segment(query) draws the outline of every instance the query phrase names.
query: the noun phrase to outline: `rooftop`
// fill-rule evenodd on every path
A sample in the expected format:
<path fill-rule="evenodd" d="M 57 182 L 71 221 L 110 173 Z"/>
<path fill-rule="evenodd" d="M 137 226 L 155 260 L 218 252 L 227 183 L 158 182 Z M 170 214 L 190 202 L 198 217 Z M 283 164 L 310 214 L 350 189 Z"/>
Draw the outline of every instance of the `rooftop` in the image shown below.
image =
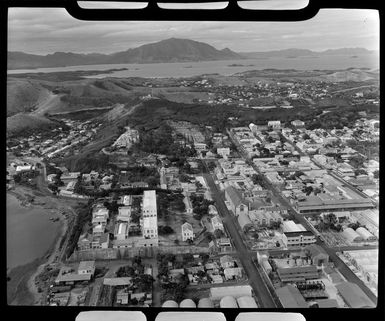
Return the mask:
<path fill-rule="evenodd" d="M 284 308 L 308 308 L 308 306 L 305 300 L 298 289 L 291 285 L 287 285 L 287 286 L 277 289 L 276 292 Z"/>
<path fill-rule="evenodd" d="M 369 298 L 361 289 L 359 286 L 353 283 L 349 282 L 343 282 L 341 283 L 336 285 L 336 287 L 340 294 L 343 298 L 346 303 L 352 308 L 373 308 L 376 306 Z"/>

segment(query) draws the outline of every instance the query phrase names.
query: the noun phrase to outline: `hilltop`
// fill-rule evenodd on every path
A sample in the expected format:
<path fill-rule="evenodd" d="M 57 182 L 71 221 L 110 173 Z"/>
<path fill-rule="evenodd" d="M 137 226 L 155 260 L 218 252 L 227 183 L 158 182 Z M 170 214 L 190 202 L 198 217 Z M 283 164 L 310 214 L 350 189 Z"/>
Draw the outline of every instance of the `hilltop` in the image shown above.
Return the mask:
<path fill-rule="evenodd" d="M 44 55 L 36 55 L 19 52 L 8 52 L 8 69 L 21 69 L 49 67 L 57 67 L 83 65 L 104 64 L 137 63 L 153 63 L 176 62 L 203 61 L 219 60 L 238 59 L 242 59 L 243 57 L 227 48 L 219 50 L 210 45 L 205 43 L 187 39 L 171 38 L 154 43 L 144 45 L 124 51 L 111 54 L 82 54 L 67 52 L 57 52 L 43 56 Z"/>

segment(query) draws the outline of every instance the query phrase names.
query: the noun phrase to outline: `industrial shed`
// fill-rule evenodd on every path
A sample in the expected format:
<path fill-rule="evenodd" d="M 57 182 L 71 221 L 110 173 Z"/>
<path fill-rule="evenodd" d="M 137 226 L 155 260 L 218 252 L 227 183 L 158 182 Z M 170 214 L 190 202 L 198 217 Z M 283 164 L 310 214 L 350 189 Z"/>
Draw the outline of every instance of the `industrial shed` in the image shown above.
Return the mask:
<path fill-rule="evenodd" d="M 178 306 L 177 302 L 176 302 L 172 300 L 168 300 L 166 301 L 162 304 L 162 308 L 178 308 Z"/>
<path fill-rule="evenodd" d="M 180 302 L 179 307 L 182 308 L 196 308 L 196 305 L 193 300 L 189 299 L 184 299 L 184 300 Z"/>
<path fill-rule="evenodd" d="M 236 286 L 218 287 L 214 287 L 210 289 L 210 297 L 212 301 L 219 300 L 226 296 L 233 296 L 234 298 L 238 298 L 244 296 L 252 296 L 252 289 L 250 285 L 244 285 L 240 286 Z"/>
<path fill-rule="evenodd" d="M 365 228 L 363 227 L 359 227 L 358 229 L 357 227 L 356 233 L 357 233 L 364 239 L 362 240 L 369 241 L 375 241 L 377 238 L 372 234 Z"/>
<path fill-rule="evenodd" d="M 253 298 L 249 296 L 244 296 L 237 299 L 237 302 L 240 308 L 258 308 L 258 306 L 254 298 Z"/>
<path fill-rule="evenodd" d="M 214 305 L 210 298 L 203 298 L 199 300 L 198 304 L 198 308 L 214 308 Z"/>
<path fill-rule="evenodd" d="M 343 282 L 341 283 L 336 285 L 336 287 L 339 293 L 347 305 L 352 308 L 373 308 L 376 306 L 362 290 L 359 286 L 353 283 L 349 282 Z"/>
<path fill-rule="evenodd" d="M 238 308 L 238 305 L 234 297 L 230 296 L 224 296 L 220 301 L 220 308 Z"/>
<path fill-rule="evenodd" d="M 288 285 L 283 287 L 276 290 L 276 294 L 277 294 L 281 303 L 284 308 L 308 308 L 308 305 L 302 295 L 298 289 L 291 285 Z"/>
<path fill-rule="evenodd" d="M 343 232 L 344 237 L 349 241 L 352 242 L 359 242 L 363 241 L 363 239 L 361 235 L 360 235 L 355 231 L 351 228 L 346 228 Z"/>

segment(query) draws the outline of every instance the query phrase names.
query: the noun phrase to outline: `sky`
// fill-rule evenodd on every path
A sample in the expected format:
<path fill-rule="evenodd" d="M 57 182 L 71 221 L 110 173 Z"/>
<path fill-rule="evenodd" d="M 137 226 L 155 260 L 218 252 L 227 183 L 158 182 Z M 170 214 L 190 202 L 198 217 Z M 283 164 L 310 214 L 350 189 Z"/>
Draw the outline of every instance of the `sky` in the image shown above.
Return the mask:
<path fill-rule="evenodd" d="M 347 47 L 362 47 L 371 50 L 379 50 L 379 16 L 377 10 L 347 9 L 323 9 L 313 18 L 305 21 L 293 22 L 229 22 L 213 21 L 209 22 L 195 21 L 188 22 L 168 21 L 83 21 L 75 19 L 62 8 L 9 8 L 8 25 L 8 50 L 37 54 L 47 54 L 56 52 L 97 53 L 110 53 L 122 51 L 145 44 L 155 42 L 173 37 L 190 39 L 207 43 L 218 49 L 229 48 L 234 51 L 241 52 L 280 50 L 290 48 L 308 49 L 317 51 Z"/>

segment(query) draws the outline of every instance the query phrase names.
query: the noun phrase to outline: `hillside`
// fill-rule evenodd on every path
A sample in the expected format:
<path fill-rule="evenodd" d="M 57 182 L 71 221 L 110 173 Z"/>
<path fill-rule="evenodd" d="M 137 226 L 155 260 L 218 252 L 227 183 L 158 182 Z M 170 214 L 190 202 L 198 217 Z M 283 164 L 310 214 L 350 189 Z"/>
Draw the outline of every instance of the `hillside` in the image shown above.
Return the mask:
<path fill-rule="evenodd" d="M 24 132 L 30 132 L 34 130 L 48 129 L 52 129 L 58 127 L 58 122 L 50 120 L 43 116 L 31 114 L 20 113 L 7 118 L 7 135 L 11 136 L 17 134 Z"/>
<path fill-rule="evenodd" d="M 356 69 L 351 69 L 353 70 L 349 70 L 339 71 L 326 75 L 323 76 L 326 80 L 334 82 L 355 81 L 355 82 L 368 81 L 370 80 L 379 81 L 379 73 L 377 72 L 373 72 Z"/>
<path fill-rule="evenodd" d="M 350 48 L 330 49 L 323 51 L 315 51 L 304 49 L 291 48 L 289 49 L 280 50 L 261 52 L 240 52 L 239 54 L 246 58 L 255 59 L 265 59 L 273 57 L 274 58 L 282 58 L 305 57 L 315 57 L 326 56 L 341 55 L 346 56 L 357 55 L 361 55 L 376 54 L 377 52 L 373 50 L 368 50 L 364 48 Z"/>
<path fill-rule="evenodd" d="M 243 57 L 227 48 L 219 50 L 205 43 L 186 39 L 181 39 L 171 38 L 168 39 L 119 52 L 107 55 L 103 54 L 80 54 L 68 52 L 57 52 L 53 54 L 44 55 L 35 55 L 18 52 L 8 52 L 8 69 L 23 69 L 45 67 L 57 67 L 83 65 L 104 64 L 137 63 L 149 63 L 201 61 L 237 59 L 242 59 Z"/>
<path fill-rule="evenodd" d="M 32 110 L 49 96 L 50 92 L 39 83 L 24 79 L 11 79 L 7 81 L 7 116 L 11 116 L 16 114 L 20 112 L 27 112 Z"/>

